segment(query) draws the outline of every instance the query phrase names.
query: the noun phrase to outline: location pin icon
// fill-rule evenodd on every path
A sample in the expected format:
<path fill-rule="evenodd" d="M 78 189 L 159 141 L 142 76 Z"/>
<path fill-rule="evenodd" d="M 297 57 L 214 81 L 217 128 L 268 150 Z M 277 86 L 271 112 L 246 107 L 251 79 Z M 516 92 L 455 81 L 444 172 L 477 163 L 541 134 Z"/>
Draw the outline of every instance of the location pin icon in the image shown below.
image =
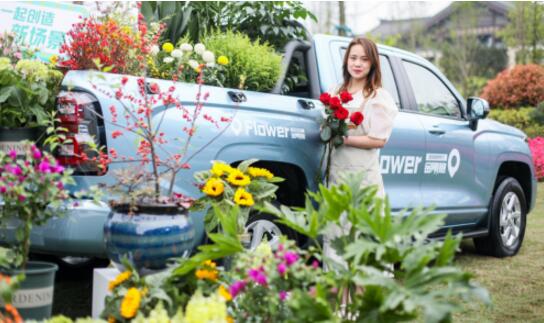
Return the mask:
<path fill-rule="evenodd" d="M 451 178 L 455 175 L 458 170 L 460 166 L 460 154 L 458 150 L 454 148 L 450 152 L 448 158 L 448 172 Z"/>

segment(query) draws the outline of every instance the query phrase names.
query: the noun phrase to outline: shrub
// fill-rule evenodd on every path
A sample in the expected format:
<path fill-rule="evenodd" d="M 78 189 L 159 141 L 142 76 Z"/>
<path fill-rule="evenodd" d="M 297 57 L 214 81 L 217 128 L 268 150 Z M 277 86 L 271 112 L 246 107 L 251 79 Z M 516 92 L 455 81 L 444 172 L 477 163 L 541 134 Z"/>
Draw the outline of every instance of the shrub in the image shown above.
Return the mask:
<path fill-rule="evenodd" d="M 488 82 L 482 93 L 482 97 L 489 101 L 490 104 L 493 108 L 498 106 L 507 108 L 525 106 L 530 105 L 535 106 L 544 100 L 544 67 L 532 63 L 527 65 L 518 65 L 511 69 L 499 73 L 496 78 Z"/>
<path fill-rule="evenodd" d="M 223 86 L 233 88 L 237 88 L 264 92 L 269 91 L 273 88 L 280 74 L 282 58 L 273 48 L 266 43 L 261 43 L 257 40 L 252 42 L 248 36 L 243 34 L 227 31 L 226 33 L 218 32 L 211 33 L 203 38 L 202 41 L 207 48 L 219 56 L 225 56 L 229 58 L 229 64 L 225 66 L 225 76 Z"/>
<path fill-rule="evenodd" d="M 537 179 L 540 181 L 544 180 L 544 138 L 540 136 L 529 140 L 529 145 L 532 155 Z"/>
<path fill-rule="evenodd" d="M 544 125 L 538 122 L 533 116 L 535 109 L 531 107 L 524 107 L 514 110 L 510 109 L 510 110 L 493 109 L 490 111 L 489 118 L 493 119 L 500 122 L 517 128 L 525 132 L 527 136 L 532 138 L 544 134 Z"/>

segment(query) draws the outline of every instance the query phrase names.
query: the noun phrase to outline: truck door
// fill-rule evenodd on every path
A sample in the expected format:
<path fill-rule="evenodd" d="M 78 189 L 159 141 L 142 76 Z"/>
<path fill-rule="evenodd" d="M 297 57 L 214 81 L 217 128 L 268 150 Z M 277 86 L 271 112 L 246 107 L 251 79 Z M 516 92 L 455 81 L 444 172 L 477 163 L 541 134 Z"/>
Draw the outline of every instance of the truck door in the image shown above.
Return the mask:
<path fill-rule="evenodd" d="M 426 144 L 426 154 L 422 163 L 421 186 L 423 201 L 425 206 L 436 205 L 436 213 L 447 213 L 446 225 L 454 229 L 473 225 L 486 211 L 486 201 L 475 183 L 474 140 L 476 133 L 468 127 L 468 121 L 464 119 L 460 100 L 438 75 L 428 68 L 413 62 L 403 61 L 403 66 L 412 89 L 420 120 L 424 127 Z"/>

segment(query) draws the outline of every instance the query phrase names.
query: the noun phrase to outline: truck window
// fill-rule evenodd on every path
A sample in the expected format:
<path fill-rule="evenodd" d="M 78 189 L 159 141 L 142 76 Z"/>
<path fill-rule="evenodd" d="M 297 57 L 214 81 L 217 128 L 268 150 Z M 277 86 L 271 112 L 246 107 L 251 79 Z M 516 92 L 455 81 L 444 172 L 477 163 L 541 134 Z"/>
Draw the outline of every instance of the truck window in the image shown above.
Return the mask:
<path fill-rule="evenodd" d="M 306 62 L 304 53 L 301 51 L 295 51 L 292 58 L 288 68 L 286 77 L 282 86 L 281 92 L 283 95 L 299 97 L 310 98 L 311 96 L 309 85 Z"/>
<path fill-rule="evenodd" d="M 409 62 L 403 60 L 403 64 L 412 87 L 419 112 L 440 116 L 461 118 L 461 112 L 458 100 L 454 96 L 447 87 L 433 72 L 422 66 Z"/>

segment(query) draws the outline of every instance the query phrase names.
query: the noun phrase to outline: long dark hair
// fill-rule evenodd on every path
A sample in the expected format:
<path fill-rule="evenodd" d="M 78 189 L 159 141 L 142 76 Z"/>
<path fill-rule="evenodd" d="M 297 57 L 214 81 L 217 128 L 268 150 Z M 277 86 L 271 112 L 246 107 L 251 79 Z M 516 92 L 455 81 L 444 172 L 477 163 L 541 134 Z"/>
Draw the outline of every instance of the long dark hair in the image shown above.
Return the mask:
<path fill-rule="evenodd" d="M 366 96 L 375 96 L 375 93 L 378 88 L 382 87 L 381 68 L 377 47 L 374 42 L 366 38 L 356 37 L 349 44 L 344 56 L 342 69 L 344 81 L 339 91 L 346 91 L 352 76 L 349 74 L 347 66 L 349 54 L 352 47 L 356 45 L 361 45 L 364 49 L 365 52 L 371 63 L 371 67 L 367 77 L 367 81 L 363 90 L 363 94 Z"/>

